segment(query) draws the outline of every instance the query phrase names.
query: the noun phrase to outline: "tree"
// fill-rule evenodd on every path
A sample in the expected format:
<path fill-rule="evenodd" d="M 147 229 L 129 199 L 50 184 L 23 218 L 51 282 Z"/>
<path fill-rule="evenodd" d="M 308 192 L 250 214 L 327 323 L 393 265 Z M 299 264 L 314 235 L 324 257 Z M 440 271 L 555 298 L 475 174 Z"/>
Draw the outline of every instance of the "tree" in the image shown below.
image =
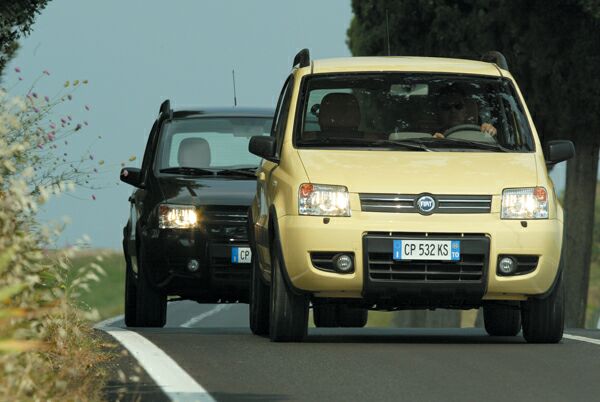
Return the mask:
<path fill-rule="evenodd" d="M 387 55 L 386 34 L 386 9 L 389 17 L 390 48 L 393 55 L 437 56 L 477 59 L 486 51 L 497 50 L 505 54 L 511 72 L 519 83 L 543 142 L 554 139 L 570 139 L 575 143 L 577 155 L 567 163 L 567 181 L 565 198 L 567 254 L 565 277 L 567 300 L 567 326 L 584 327 L 589 279 L 594 215 L 595 192 L 600 144 L 600 33 L 600 0 L 534 0 L 526 2 L 515 0 L 430 1 L 410 0 L 393 1 L 379 0 L 352 0 L 354 17 L 348 30 L 348 45 L 353 55 Z"/>
<path fill-rule="evenodd" d="M 0 3 L 0 76 L 6 65 L 14 56 L 18 48 L 18 39 L 24 35 L 29 34 L 36 15 L 45 7 L 49 0 L 9 0 Z"/>

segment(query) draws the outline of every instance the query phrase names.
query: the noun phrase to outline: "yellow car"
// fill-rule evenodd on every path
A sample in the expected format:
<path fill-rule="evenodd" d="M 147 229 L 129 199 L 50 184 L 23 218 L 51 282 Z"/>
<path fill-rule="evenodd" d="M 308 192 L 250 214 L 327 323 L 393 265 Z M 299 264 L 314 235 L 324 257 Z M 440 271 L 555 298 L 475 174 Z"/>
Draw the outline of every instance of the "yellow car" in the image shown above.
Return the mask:
<path fill-rule="evenodd" d="M 541 143 L 522 96 L 501 54 L 491 51 L 483 61 L 416 57 L 360 57 L 311 61 L 306 48 L 296 55 L 292 71 L 281 90 L 271 136 L 253 137 L 248 149 L 263 159 L 257 171 L 257 191 L 249 212 L 250 238 L 254 262 L 250 301 L 250 324 L 254 334 L 269 335 L 272 341 L 300 341 L 307 334 L 308 308 L 313 307 L 316 327 L 360 327 L 366 324 L 368 310 L 431 309 L 439 308 L 468 309 L 483 307 L 485 327 L 489 335 L 514 336 L 522 329 L 527 342 L 555 343 L 562 338 L 564 323 L 564 295 L 561 278 L 564 216 L 546 167 L 574 156 L 574 146 L 569 140 Z"/>

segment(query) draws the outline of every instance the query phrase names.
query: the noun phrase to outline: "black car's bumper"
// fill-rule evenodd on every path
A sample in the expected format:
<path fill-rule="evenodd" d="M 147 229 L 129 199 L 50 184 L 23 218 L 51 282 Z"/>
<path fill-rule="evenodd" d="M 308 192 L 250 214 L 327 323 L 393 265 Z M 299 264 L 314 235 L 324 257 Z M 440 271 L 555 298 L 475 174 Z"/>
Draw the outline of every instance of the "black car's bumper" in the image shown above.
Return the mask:
<path fill-rule="evenodd" d="M 232 258 L 233 247 L 249 247 L 247 239 L 243 237 L 233 237 L 213 236 L 205 230 L 173 229 L 160 230 L 156 229 L 144 231 L 141 240 L 144 244 L 145 254 L 142 258 L 146 265 L 144 269 L 153 285 L 170 295 L 175 295 L 200 301 L 247 301 L 251 270 L 251 263 L 233 263 Z M 198 261 L 198 269 L 193 272 L 187 266 L 193 260 Z"/>

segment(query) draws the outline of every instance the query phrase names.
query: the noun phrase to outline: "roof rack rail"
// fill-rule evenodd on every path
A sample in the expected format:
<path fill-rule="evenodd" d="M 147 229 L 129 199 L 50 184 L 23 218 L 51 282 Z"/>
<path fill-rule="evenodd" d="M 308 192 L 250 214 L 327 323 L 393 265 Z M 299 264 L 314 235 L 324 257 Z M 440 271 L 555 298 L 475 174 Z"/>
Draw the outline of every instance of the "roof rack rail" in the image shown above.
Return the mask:
<path fill-rule="evenodd" d="M 165 114 L 171 119 L 173 115 L 173 112 L 170 105 L 170 100 L 168 99 L 161 104 L 159 111 L 159 115 L 161 114 Z"/>
<path fill-rule="evenodd" d="M 499 67 L 505 70 L 508 70 L 508 67 L 507 62 L 505 56 L 501 53 L 497 51 L 491 51 L 484 53 L 481 58 L 481 61 L 494 63 Z"/>
<path fill-rule="evenodd" d="M 294 59 L 292 67 L 293 68 L 298 65 L 299 67 L 300 68 L 309 66 L 310 62 L 310 54 L 308 49 L 304 48 L 297 53 Z"/>

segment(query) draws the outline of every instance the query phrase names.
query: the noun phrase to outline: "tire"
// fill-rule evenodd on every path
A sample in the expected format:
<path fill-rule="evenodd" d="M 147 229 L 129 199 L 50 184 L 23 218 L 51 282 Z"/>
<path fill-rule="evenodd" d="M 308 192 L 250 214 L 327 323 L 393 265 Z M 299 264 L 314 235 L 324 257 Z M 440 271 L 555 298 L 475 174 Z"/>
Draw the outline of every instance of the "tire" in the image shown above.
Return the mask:
<path fill-rule="evenodd" d="M 149 273 L 145 271 L 150 268 L 146 260 L 143 246 L 140 246 L 138 256 L 138 271 L 136 307 L 136 323 L 138 327 L 163 327 L 166 322 L 167 296 L 159 291 L 151 285 L 148 279 Z"/>
<path fill-rule="evenodd" d="M 339 327 L 340 325 L 338 321 L 338 305 L 332 304 L 318 304 L 314 305 L 313 312 L 313 320 L 316 327 Z"/>
<path fill-rule="evenodd" d="M 565 310 L 564 297 L 564 290 L 562 278 L 562 274 L 558 274 L 560 275 L 551 293 L 544 298 L 532 298 L 521 304 L 521 308 L 523 332 L 523 336 L 528 343 L 558 343 L 562 338 L 564 330 L 564 315 Z"/>
<path fill-rule="evenodd" d="M 308 317 L 308 298 L 304 295 L 296 295 L 289 288 L 283 276 L 278 247 L 274 245 L 271 252 L 271 264 L 272 272 L 270 306 L 270 328 L 269 332 L 271 341 L 278 342 L 300 342 L 307 335 Z"/>
<path fill-rule="evenodd" d="M 129 264 L 126 262 L 125 284 L 124 307 L 124 319 L 126 327 L 133 327 L 137 326 L 136 308 L 137 304 L 137 290 L 134 277 Z"/>
<path fill-rule="evenodd" d="M 516 307 L 501 305 L 495 305 L 491 304 L 483 307 L 484 324 L 486 332 L 491 336 L 516 336 L 519 332 L 521 328 L 521 323 L 520 310 Z"/>
<path fill-rule="evenodd" d="M 253 334 L 258 335 L 269 335 L 269 320 L 270 298 L 269 287 L 261 280 L 260 275 L 261 275 L 257 255 L 253 252 L 253 263 L 251 279 L 251 285 L 249 305 L 249 314 L 250 328 Z"/>
<path fill-rule="evenodd" d="M 352 327 L 361 328 L 365 326 L 368 320 L 368 310 L 365 308 L 346 306 L 348 305 L 339 305 L 338 308 L 338 318 L 339 326 L 344 327 Z"/>

